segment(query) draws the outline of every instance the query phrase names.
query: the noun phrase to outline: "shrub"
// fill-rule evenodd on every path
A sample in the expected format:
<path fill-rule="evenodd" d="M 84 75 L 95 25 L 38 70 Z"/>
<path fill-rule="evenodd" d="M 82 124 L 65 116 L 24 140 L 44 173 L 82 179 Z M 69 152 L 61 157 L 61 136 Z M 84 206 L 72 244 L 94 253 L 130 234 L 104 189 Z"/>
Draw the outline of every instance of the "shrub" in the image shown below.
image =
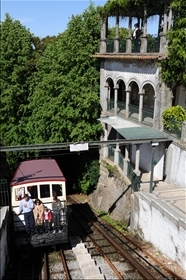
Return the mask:
<path fill-rule="evenodd" d="M 115 178 L 119 177 L 119 174 L 117 166 L 113 165 L 115 166 L 109 164 L 109 163 L 106 162 L 106 160 L 102 160 L 103 165 L 106 167 L 109 173 L 109 177 L 114 177 Z"/>
<path fill-rule="evenodd" d="M 171 133 L 173 133 L 177 135 L 179 137 L 181 136 L 182 126 L 182 122 L 185 121 L 186 121 L 186 111 L 182 106 L 176 105 L 178 106 L 173 106 L 169 108 L 164 111 L 162 116 L 163 118 L 163 123 L 164 129 Z"/>

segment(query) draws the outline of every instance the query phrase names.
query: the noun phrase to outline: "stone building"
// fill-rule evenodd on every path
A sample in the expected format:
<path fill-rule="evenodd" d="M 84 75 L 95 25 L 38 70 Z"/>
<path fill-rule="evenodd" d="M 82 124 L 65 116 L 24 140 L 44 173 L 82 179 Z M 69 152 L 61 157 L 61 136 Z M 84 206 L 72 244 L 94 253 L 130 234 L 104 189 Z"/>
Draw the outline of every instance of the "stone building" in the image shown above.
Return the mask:
<path fill-rule="evenodd" d="M 119 38 L 120 22 L 121 17 L 118 11 L 112 12 L 116 19 L 115 28 L 115 37 L 111 40 L 107 38 L 108 30 L 108 15 L 103 15 L 99 52 L 93 56 L 100 60 L 100 101 L 102 109 L 102 113 L 100 119 L 104 128 L 104 140 L 125 139 L 129 141 L 129 145 L 120 145 L 118 144 L 114 147 L 104 147 L 102 152 L 103 158 L 107 158 L 113 155 L 115 164 L 120 164 L 126 176 L 130 168 L 140 178 L 143 173 L 153 173 L 155 180 L 167 180 L 168 183 L 172 183 L 182 187 L 186 187 L 186 162 L 185 139 L 184 134 L 180 140 L 164 131 L 162 120 L 162 114 L 164 110 L 172 106 L 180 105 L 186 108 L 186 90 L 182 87 L 173 90 L 161 80 L 161 70 L 158 62 L 166 57 L 167 39 L 166 33 L 171 29 L 172 21 L 172 11 L 165 0 L 165 4 L 162 6 L 159 16 L 159 26 L 163 22 L 162 28 L 158 34 L 154 36 L 152 45 L 152 36 L 147 35 L 147 17 L 156 15 L 147 7 L 143 9 L 143 15 L 135 15 L 137 21 L 142 33 L 138 41 L 139 47 L 137 51 L 134 45 L 135 43 L 132 37 L 132 18 L 134 14 L 129 10 L 132 14 L 132 16 L 125 14 L 128 21 L 128 35 L 124 40 Z M 183 124 L 183 134 L 185 130 L 185 124 Z"/>

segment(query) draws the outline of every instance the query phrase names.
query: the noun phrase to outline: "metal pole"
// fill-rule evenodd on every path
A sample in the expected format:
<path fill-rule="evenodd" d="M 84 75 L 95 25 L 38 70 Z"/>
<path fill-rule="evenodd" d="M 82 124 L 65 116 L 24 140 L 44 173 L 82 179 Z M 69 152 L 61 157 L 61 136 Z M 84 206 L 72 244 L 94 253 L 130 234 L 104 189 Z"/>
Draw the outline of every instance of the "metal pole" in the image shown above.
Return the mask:
<path fill-rule="evenodd" d="M 155 147 L 152 147 L 152 153 L 151 168 L 150 182 L 150 186 L 149 193 L 152 193 L 153 189 L 153 180 L 154 166 L 155 165 L 154 162 L 154 157 Z"/>

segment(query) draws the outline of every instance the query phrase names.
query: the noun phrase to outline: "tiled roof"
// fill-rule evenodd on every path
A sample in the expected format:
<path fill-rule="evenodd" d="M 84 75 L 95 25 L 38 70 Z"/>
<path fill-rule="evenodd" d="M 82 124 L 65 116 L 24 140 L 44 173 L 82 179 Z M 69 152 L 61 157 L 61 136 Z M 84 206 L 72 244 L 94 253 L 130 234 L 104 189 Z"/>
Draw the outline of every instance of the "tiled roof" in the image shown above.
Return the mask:
<path fill-rule="evenodd" d="M 103 53 L 97 53 L 94 55 L 92 55 L 92 57 L 100 59 L 113 59 L 117 60 L 128 59 L 148 60 L 158 60 L 165 59 L 165 56 L 163 54 L 159 53 L 137 53 L 139 54 L 133 53 Z"/>

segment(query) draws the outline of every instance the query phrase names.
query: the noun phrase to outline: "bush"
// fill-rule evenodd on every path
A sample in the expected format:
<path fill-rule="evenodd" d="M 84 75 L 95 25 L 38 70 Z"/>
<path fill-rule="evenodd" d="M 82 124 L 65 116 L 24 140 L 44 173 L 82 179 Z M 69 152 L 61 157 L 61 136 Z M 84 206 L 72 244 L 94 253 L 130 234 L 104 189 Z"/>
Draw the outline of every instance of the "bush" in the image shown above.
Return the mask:
<path fill-rule="evenodd" d="M 173 133 L 177 135 L 179 137 L 181 136 L 182 126 L 182 122 L 185 121 L 186 121 L 186 111 L 182 106 L 176 105 L 178 106 L 173 106 L 169 108 L 164 111 L 162 116 L 163 118 L 163 123 L 164 129 L 168 131 L 169 133 Z"/>
<path fill-rule="evenodd" d="M 106 167 L 109 173 L 109 177 L 111 177 L 118 178 L 119 176 L 119 174 L 117 166 L 113 165 L 115 166 L 109 164 L 109 163 L 106 162 L 106 160 L 102 160 L 103 165 Z"/>

